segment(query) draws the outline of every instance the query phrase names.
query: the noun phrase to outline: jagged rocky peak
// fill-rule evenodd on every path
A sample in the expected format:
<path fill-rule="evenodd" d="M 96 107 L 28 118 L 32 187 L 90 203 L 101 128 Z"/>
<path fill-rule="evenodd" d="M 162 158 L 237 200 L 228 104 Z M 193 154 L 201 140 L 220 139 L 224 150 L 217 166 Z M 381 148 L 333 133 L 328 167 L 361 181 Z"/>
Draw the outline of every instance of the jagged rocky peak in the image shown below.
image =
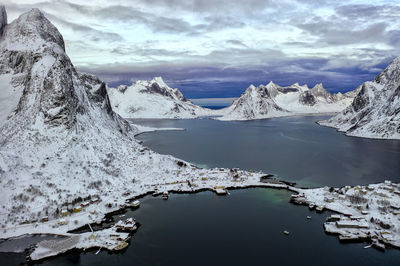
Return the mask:
<path fill-rule="evenodd" d="M 30 50 L 39 52 L 51 48 L 57 53 L 65 53 L 65 44 L 62 36 L 55 26 L 49 21 L 39 9 L 34 8 L 28 12 L 24 13 L 17 19 L 7 26 L 3 33 L 7 41 L 3 45 L 12 50 Z M 61 51 L 55 50 L 60 47 Z"/>
<path fill-rule="evenodd" d="M 161 77 L 156 77 L 151 80 L 139 80 L 133 83 L 129 86 L 121 85 L 116 88 L 108 88 L 108 91 L 113 109 L 118 114 L 125 118 L 193 118 L 203 116 L 211 115 L 212 111 L 196 105 L 185 99 L 184 95 L 176 88 L 172 88 L 167 85 Z"/>
<path fill-rule="evenodd" d="M 7 25 L 7 15 L 6 10 L 4 5 L 0 5 L 0 36 L 2 35 L 4 27 Z"/>
<path fill-rule="evenodd" d="M 331 93 L 330 93 L 324 88 L 322 83 L 318 83 L 320 84 L 316 84 L 311 90 L 312 94 L 316 97 L 321 97 L 326 99 L 330 99 L 331 97 Z"/>
<path fill-rule="evenodd" d="M 22 15 L 6 27 L 0 42 L 0 74 L 10 73 L 11 74 L 23 74 L 12 79 L 11 85 L 22 89 L 23 93 L 18 103 L 18 107 L 14 113 L 35 119 L 39 114 L 46 125 L 59 125 L 63 124 L 69 126 L 76 120 L 75 117 L 77 112 L 83 112 L 85 108 L 81 103 L 83 97 L 82 93 L 74 89 L 79 78 L 77 73 L 65 52 L 63 39 L 56 27 L 52 25 L 50 21 L 46 19 L 40 10 L 36 9 L 32 10 Z"/>
<path fill-rule="evenodd" d="M 279 89 L 279 85 L 276 84 L 272 81 L 270 81 L 266 86 L 266 87 L 268 91 L 270 96 L 275 97 L 279 94 L 278 87 Z"/>
<path fill-rule="evenodd" d="M 136 85 L 140 85 L 144 87 L 141 91 L 141 92 L 162 94 L 161 95 L 174 98 L 174 96 L 178 98 L 180 100 L 185 101 L 185 98 L 181 92 L 177 89 L 170 88 L 164 81 L 162 77 L 156 77 L 149 81 L 147 80 L 140 80 L 134 83 L 133 86 L 136 84 Z"/>
<path fill-rule="evenodd" d="M 95 123 L 87 116 L 98 116 L 100 112 L 91 112 L 95 107 L 103 110 L 125 128 L 112 111 L 105 84 L 96 77 L 88 74 L 79 74 L 66 54 L 63 37 L 54 25 L 37 9 L 33 9 L 23 14 L 11 23 L 7 25 L 0 40 L 0 75 L 10 80 L 8 85 L 1 87 L 9 94 L 10 98 L 15 98 L 15 105 L 9 107 L 1 117 L 7 119 L 0 121 L 0 125 L 4 124 L 3 131 L 10 135 L 17 129 L 13 129 L 13 125 L 18 124 L 18 128 L 42 128 L 85 128 L 88 123 Z"/>
<path fill-rule="evenodd" d="M 400 83 L 400 57 L 397 57 L 387 66 L 388 67 L 375 77 L 374 82 L 375 82 L 379 84 L 384 84 L 386 87 L 390 86 L 395 86 Z"/>
<path fill-rule="evenodd" d="M 349 135 L 356 136 L 373 138 L 396 139 L 400 139 L 400 58 L 396 58 L 372 81 L 364 83 L 356 89 L 357 94 L 352 104 L 341 113 L 334 117 L 328 120 L 319 122 L 320 124 L 336 128 L 341 131 L 345 132 Z"/>

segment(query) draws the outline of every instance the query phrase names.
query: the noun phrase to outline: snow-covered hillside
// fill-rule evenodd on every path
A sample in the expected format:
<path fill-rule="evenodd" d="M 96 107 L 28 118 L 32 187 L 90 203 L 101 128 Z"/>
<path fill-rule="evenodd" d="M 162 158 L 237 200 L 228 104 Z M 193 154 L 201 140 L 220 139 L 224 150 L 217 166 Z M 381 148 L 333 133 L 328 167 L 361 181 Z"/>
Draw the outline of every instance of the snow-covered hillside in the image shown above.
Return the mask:
<path fill-rule="evenodd" d="M 213 189 L 217 186 L 243 187 L 260 184 L 266 186 L 285 187 L 281 182 L 267 183 L 260 183 L 261 174 L 227 169 L 201 169 L 170 156 L 158 154 L 140 145 L 134 138 L 137 128 L 131 125 L 112 110 L 105 84 L 95 76 L 78 73 L 65 52 L 63 37 L 38 9 L 33 9 L 5 26 L 0 41 L 0 222 L 1 226 L 0 239 L 26 234 L 39 233 L 64 234 L 71 230 L 92 222 L 100 222 L 106 213 L 125 207 L 128 199 L 137 197 L 155 190 L 166 191 L 170 190 L 190 192 L 203 189 Z M 88 201 L 83 206 L 81 201 Z"/>
<path fill-rule="evenodd" d="M 167 86 L 161 77 L 157 77 L 149 81 L 145 80 L 141 80 L 134 82 L 131 86 L 121 85 L 116 88 L 109 88 L 108 91 L 113 110 L 125 118 L 180 118 L 194 118 L 202 116 L 212 115 L 212 110 L 206 109 L 196 105 L 185 99 L 182 93 L 178 89 Z"/>
<path fill-rule="evenodd" d="M 216 119 L 221 120 L 247 120 L 304 114 L 312 114 L 335 113 L 339 112 L 351 104 L 355 93 L 351 92 L 344 94 L 338 93 L 333 95 L 323 88 L 322 84 L 318 84 L 310 90 L 307 85 L 301 86 L 297 83 L 287 87 L 282 87 L 276 84 L 271 81 L 269 84 L 256 87 L 252 85 L 246 89 L 246 90 L 233 104 L 222 111 L 223 116 Z"/>
<path fill-rule="evenodd" d="M 333 127 L 344 132 L 348 135 L 361 137 L 385 139 L 400 139 L 400 57 L 398 57 L 383 71 L 372 81 L 363 83 L 359 88 L 360 91 L 350 106 L 334 117 L 326 121 L 319 122 L 321 125 Z"/>

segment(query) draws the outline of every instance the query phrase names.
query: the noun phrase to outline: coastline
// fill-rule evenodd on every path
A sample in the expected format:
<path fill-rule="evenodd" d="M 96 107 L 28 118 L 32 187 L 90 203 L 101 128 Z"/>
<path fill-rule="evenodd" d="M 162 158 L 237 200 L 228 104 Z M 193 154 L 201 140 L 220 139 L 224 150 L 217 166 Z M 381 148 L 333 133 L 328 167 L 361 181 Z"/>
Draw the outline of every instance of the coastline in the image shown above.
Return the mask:
<path fill-rule="evenodd" d="M 355 217 L 360 213 L 352 207 L 344 208 L 339 205 L 333 205 L 327 204 L 324 200 L 327 194 L 331 193 L 328 187 L 312 189 L 294 187 L 277 180 L 271 178 L 270 182 L 255 182 L 252 180 L 248 183 L 243 183 L 235 185 L 229 185 L 224 187 L 225 190 L 232 190 L 252 188 L 265 188 L 282 189 L 294 192 L 295 198 L 300 198 L 304 197 L 305 201 L 299 200 L 291 200 L 290 202 L 306 206 L 312 203 L 316 205 L 320 204 L 324 204 L 324 209 L 349 217 L 349 213 Z M 129 242 L 130 237 L 133 235 L 135 230 L 126 235 L 121 235 L 119 240 L 108 246 L 101 246 L 98 242 L 94 242 L 81 248 L 74 246 L 68 249 L 58 253 L 54 252 L 50 252 L 48 256 L 37 256 L 30 257 L 30 262 L 39 262 L 47 258 L 64 254 L 73 251 L 81 252 L 82 251 L 93 250 L 98 247 L 109 250 L 109 252 L 119 252 L 114 248 L 124 242 Z M 327 222 L 324 225 L 324 231 L 328 234 L 336 235 L 342 242 L 363 242 L 374 243 L 374 238 L 366 236 L 365 234 L 359 234 L 360 229 L 353 229 L 354 236 L 346 241 L 339 238 L 346 235 L 349 231 L 332 230 L 332 225 Z M 184 194 L 190 194 L 199 193 L 205 191 L 211 191 L 216 193 L 216 187 L 206 185 L 202 187 L 179 189 L 175 189 L 168 190 L 169 193 Z M 68 237 L 80 235 L 79 236 L 90 234 L 87 224 L 62 234 L 54 232 L 52 233 L 47 232 L 35 233 L 40 235 L 47 234 L 59 235 Z M 109 212 L 105 214 L 100 224 L 101 229 L 94 232 L 101 234 L 113 229 L 115 225 L 110 228 L 104 228 L 103 221 L 106 218 L 120 213 L 124 213 L 129 206 L 125 205 Z M 159 190 L 150 190 L 129 198 L 130 202 L 137 200 L 149 195 L 159 196 L 163 193 Z M 400 238 L 397 238 L 396 242 L 388 241 L 380 237 L 377 241 L 394 248 L 400 248 Z M 34 254 L 35 250 L 42 245 L 40 243 L 35 246 L 37 247 L 29 250 Z M 370 185 L 377 188 L 385 185 L 382 183 Z M 348 190 L 355 189 L 360 186 L 353 187 L 346 186 Z M 400 202 L 400 197 L 396 197 L 394 202 Z M 400 187 L 400 185 L 392 183 L 394 187 Z M 259 174 L 259 178 L 266 176 Z M 324 198 L 319 194 L 324 193 Z M 339 189 L 333 189 L 334 193 Z M 73 233 L 77 231 L 82 231 L 79 233 Z M 23 234 L 26 236 L 34 234 Z M 327 228 L 327 224 L 331 226 Z M 371 230 L 374 230 L 371 226 Z"/>

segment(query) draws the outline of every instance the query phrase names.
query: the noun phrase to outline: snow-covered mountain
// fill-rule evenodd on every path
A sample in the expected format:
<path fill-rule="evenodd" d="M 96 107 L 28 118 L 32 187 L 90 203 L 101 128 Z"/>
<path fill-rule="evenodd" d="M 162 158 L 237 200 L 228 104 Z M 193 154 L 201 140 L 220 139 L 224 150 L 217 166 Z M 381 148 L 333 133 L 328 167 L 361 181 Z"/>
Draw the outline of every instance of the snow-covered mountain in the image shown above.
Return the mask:
<path fill-rule="evenodd" d="M 170 156 L 160 155 L 139 145 L 133 137 L 138 130 L 112 110 L 105 84 L 95 76 L 78 73 L 65 52 L 63 37 L 38 9 L 34 9 L 22 15 L 10 24 L 7 25 L 4 7 L 0 7 L 2 34 L 0 38 L 0 200 L 0 222 L 3 226 L 0 238 L 33 232 L 64 232 L 94 221 L 100 221 L 106 212 L 118 209 L 120 204 L 125 204 L 124 192 L 128 190 L 131 195 L 139 195 L 150 190 L 152 185 L 176 182 L 183 179 L 182 174 L 195 178 L 198 171 L 204 171 L 185 164 Z M 97 194 L 103 202 L 97 204 L 94 211 L 81 214 L 69 226 L 59 227 L 57 222 L 40 224 L 39 228 L 33 223 L 47 216 L 51 219 L 60 219 L 58 212 L 63 206 L 69 208 L 81 200 Z M 105 208 L 105 203 L 109 203 L 109 207 Z M 26 221 L 28 225 L 19 225 Z"/>
<path fill-rule="evenodd" d="M 194 118 L 202 116 L 213 115 L 211 110 L 200 107 L 185 99 L 182 93 L 177 88 L 171 88 L 165 83 L 161 77 L 157 77 L 149 81 L 145 80 L 141 80 L 134 82 L 131 86 L 121 85 L 116 88 L 109 88 L 108 90 L 113 110 L 125 118 Z"/>
<path fill-rule="evenodd" d="M 273 180 L 260 182 L 263 174 L 227 169 L 202 169 L 168 155 L 160 155 L 140 145 L 133 136 L 139 130 L 113 111 L 105 84 L 95 76 L 78 73 L 65 52 L 63 37 L 38 8 L 22 15 L 10 24 L 7 23 L 4 7 L 0 5 L 0 22 L 2 33 L 0 37 L 0 217 L 1 230 L 0 240 L 27 234 L 65 234 L 69 231 L 95 222 L 100 223 L 106 214 L 130 206 L 129 200 L 156 191 L 172 191 L 191 192 L 208 189 L 215 190 L 217 186 L 235 187 L 260 186 L 286 188 L 285 184 Z M 67 234 L 73 245 L 77 241 L 89 243 L 85 234 Z M 94 241 L 88 246 L 113 247 L 113 244 Z M 45 254 L 54 254 L 67 251 L 75 245 L 59 250 Z M 116 247 L 128 245 L 122 240 L 116 240 Z M 104 234 L 110 235 L 106 228 Z M 176 92 L 177 97 L 183 98 Z"/>
<path fill-rule="evenodd" d="M 246 91 L 228 107 L 222 111 L 223 116 L 216 119 L 221 120 L 247 120 L 304 114 L 312 114 L 335 113 L 339 112 L 351 104 L 355 94 L 355 92 L 331 94 L 327 90 L 323 88 L 322 84 L 318 84 L 311 89 L 306 85 L 301 86 L 297 83 L 287 87 L 282 87 L 276 84 L 271 81 L 269 84 L 256 87 L 252 85 L 246 89 Z"/>
<path fill-rule="evenodd" d="M 288 115 L 288 111 L 280 107 L 274 102 L 273 97 L 275 91 L 267 88 L 271 83 L 266 86 L 261 85 L 257 87 L 250 85 L 242 95 L 238 98 L 228 107 L 222 110 L 223 115 L 215 119 L 222 120 L 248 120 L 265 118 L 270 117 L 275 117 Z"/>
<path fill-rule="evenodd" d="M 386 69 L 379 74 L 373 81 L 365 82 L 358 88 L 359 92 L 350 106 L 334 117 L 328 120 L 319 122 L 319 124 L 336 128 L 340 131 L 344 132 L 348 135 L 361 137 L 385 139 L 400 139 L 400 56 L 388 65 Z"/>

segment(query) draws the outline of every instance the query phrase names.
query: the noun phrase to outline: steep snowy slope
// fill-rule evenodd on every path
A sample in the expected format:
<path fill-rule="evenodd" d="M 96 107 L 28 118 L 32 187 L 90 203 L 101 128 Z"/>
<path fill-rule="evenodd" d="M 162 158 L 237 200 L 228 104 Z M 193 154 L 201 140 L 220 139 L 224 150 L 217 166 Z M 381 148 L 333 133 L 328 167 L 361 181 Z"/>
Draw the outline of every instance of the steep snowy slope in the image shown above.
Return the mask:
<path fill-rule="evenodd" d="M 0 92 L 1 98 L 0 123 L 0 209 L 1 239 L 27 234 L 38 233 L 64 234 L 68 231 L 93 222 L 100 222 L 106 213 L 114 211 L 126 206 L 127 200 L 157 190 L 194 191 L 200 189 L 213 189 L 217 185 L 237 187 L 260 184 L 264 186 L 285 187 L 280 183 L 259 183 L 261 173 L 252 174 L 242 171 L 229 171 L 229 169 L 201 169 L 172 157 L 158 154 L 138 144 L 133 136 L 137 132 L 137 128 L 131 125 L 112 110 L 105 84 L 95 76 L 78 73 L 65 53 L 64 42 L 60 33 L 44 16 L 38 9 L 33 9 L 4 27 L 0 42 Z M 90 201 L 81 209 L 82 200 Z"/>
<path fill-rule="evenodd" d="M 195 118 L 201 116 L 213 115 L 211 110 L 200 107 L 185 99 L 183 95 L 178 89 L 174 89 L 165 84 L 161 77 L 157 77 L 149 81 L 141 80 L 137 81 L 130 86 L 122 85 L 116 88 L 109 88 L 108 91 L 113 109 L 116 112 L 125 118 Z"/>
<path fill-rule="evenodd" d="M 222 111 L 223 116 L 216 119 L 221 120 L 244 120 L 259 119 L 283 116 L 287 116 L 303 114 L 312 114 L 333 113 L 340 112 L 352 102 L 354 96 L 350 93 L 342 94 L 331 94 L 323 88 L 322 84 L 318 84 L 310 90 L 307 85 L 301 86 L 297 83 L 287 87 L 282 87 L 276 84 L 271 81 L 268 85 L 261 85 L 257 87 L 251 86 L 229 107 Z"/>
<path fill-rule="evenodd" d="M 382 72 L 372 81 L 363 83 L 358 89 L 360 90 L 351 105 L 338 115 L 326 121 L 318 122 L 322 125 L 333 127 L 348 134 L 346 135 L 371 138 L 390 139 L 400 139 L 400 57 L 389 64 L 387 68 Z"/>

